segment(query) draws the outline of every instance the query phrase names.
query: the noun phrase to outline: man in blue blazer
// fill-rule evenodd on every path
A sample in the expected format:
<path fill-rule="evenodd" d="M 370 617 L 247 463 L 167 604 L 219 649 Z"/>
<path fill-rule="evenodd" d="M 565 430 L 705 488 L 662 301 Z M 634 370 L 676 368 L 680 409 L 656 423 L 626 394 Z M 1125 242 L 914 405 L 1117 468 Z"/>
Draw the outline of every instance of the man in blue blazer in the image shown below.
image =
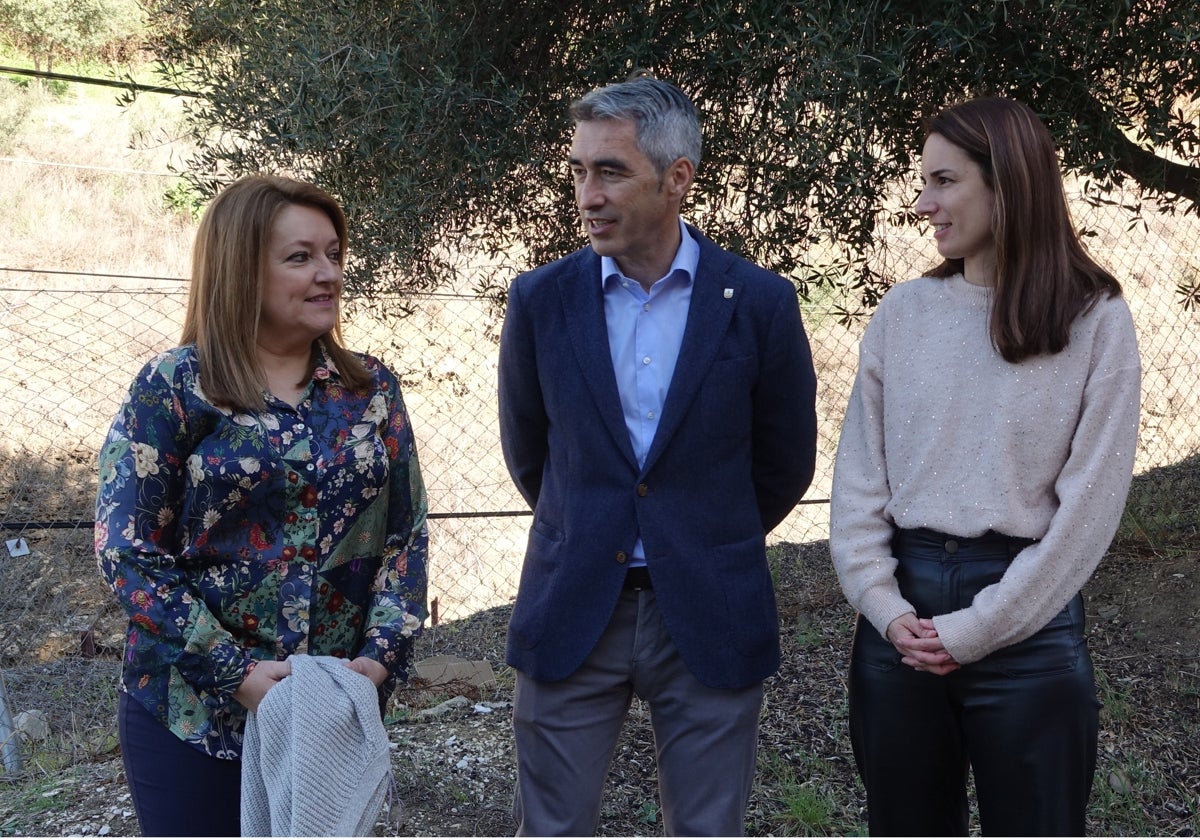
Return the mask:
<path fill-rule="evenodd" d="M 518 671 L 513 714 L 519 777 L 513 810 L 522 835 L 591 835 L 598 826 L 604 779 L 634 693 L 649 705 L 655 737 L 664 828 L 671 835 L 741 835 L 753 778 L 763 680 L 779 667 L 778 622 L 764 539 L 798 502 L 812 479 L 815 455 L 815 375 L 793 284 L 718 247 L 680 219 L 680 208 L 700 158 L 699 120 L 691 101 L 674 85 L 645 77 L 595 90 L 571 106 L 575 129 L 569 160 L 576 199 L 591 246 L 516 278 L 511 286 L 500 348 L 499 403 L 502 448 L 512 479 L 535 512 L 507 643 L 507 662 Z"/>

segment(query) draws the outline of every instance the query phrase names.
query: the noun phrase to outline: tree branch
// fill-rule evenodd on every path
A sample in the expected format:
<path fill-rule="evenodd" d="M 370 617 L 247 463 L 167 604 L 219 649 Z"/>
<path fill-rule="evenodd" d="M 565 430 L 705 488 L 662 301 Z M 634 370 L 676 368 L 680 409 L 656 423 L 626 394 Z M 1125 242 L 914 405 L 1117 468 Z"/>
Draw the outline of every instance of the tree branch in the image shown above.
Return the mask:
<path fill-rule="evenodd" d="M 1141 187 L 1153 191 L 1175 195 L 1190 202 L 1193 211 L 1200 207 L 1200 168 L 1174 162 L 1158 155 L 1138 145 L 1116 128 L 1107 107 L 1093 97 L 1090 104 L 1095 113 L 1103 115 L 1106 124 L 1111 125 L 1110 138 L 1118 169 L 1136 181 Z"/>

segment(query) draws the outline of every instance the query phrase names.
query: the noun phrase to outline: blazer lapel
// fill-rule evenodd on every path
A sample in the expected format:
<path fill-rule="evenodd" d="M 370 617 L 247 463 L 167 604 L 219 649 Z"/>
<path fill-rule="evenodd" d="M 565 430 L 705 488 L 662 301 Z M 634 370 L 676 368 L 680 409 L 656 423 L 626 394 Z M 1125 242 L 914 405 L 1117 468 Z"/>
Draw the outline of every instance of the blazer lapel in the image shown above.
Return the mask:
<path fill-rule="evenodd" d="M 557 279 L 571 345 L 582 377 L 591 392 L 598 413 L 620 451 L 636 469 L 637 461 L 624 420 L 608 339 L 600 274 L 600 258 L 589 248 L 584 248 L 573 262 L 575 271 L 566 271 Z"/>
<path fill-rule="evenodd" d="M 700 245 L 700 257 L 682 343 L 661 418 L 643 469 L 649 470 L 686 415 L 700 385 L 714 360 L 742 291 L 743 279 L 729 270 L 733 256 L 699 234 L 696 229 L 688 227 Z"/>

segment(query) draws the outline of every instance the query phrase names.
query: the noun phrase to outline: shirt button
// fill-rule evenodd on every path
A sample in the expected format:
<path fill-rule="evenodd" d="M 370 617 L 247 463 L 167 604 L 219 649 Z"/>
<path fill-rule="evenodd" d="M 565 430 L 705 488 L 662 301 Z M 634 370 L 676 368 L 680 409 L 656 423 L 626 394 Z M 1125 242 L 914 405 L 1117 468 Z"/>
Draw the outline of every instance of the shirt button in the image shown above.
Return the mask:
<path fill-rule="evenodd" d="M 637 486 L 636 492 L 639 497 L 646 497 L 649 493 L 649 486 L 643 483 Z"/>
<path fill-rule="evenodd" d="M 651 358 L 648 356 L 644 357 L 643 356 L 642 363 L 644 365 L 649 365 L 651 362 Z"/>
<path fill-rule="evenodd" d="M 649 312 L 650 310 L 650 304 L 646 302 L 643 306 L 643 311 L 645 312 Z"/>
<path fill-rule="evenodd" d="M 628 560 L 628 556 L 626 552 L 622 551 L 617 551 L 615 557 L 616 561 L 620 564 L 625 564 Z"/>
<path fill-rule="evenodd" d="M 655 418 L 655 412 L 650 410 L 647 414 L 647 419 L 652 420 L 656 419 Z"/>
<path fill-rule="evenodd" d="M 315 469 L 315 464 L 314 464 L 310 462 L 306 465 L 306 469 L 311 471 Z"/>

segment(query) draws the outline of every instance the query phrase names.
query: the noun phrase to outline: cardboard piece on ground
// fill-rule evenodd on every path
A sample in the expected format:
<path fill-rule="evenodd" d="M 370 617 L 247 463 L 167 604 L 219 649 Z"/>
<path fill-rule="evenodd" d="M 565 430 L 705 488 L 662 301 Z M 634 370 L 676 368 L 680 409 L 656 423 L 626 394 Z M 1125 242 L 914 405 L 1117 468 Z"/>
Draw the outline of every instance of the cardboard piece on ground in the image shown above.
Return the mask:
<path fill-rule="evenodd" d="M 496 680 L 492 665 L 487 661 L 470 661 L 457 656 L 439 655 L 420 660 L 413 665 L 416 676 L 435 685 L 445 684 L 457 681 L 463 682 L 478 688 L 495 687 Z"/>

